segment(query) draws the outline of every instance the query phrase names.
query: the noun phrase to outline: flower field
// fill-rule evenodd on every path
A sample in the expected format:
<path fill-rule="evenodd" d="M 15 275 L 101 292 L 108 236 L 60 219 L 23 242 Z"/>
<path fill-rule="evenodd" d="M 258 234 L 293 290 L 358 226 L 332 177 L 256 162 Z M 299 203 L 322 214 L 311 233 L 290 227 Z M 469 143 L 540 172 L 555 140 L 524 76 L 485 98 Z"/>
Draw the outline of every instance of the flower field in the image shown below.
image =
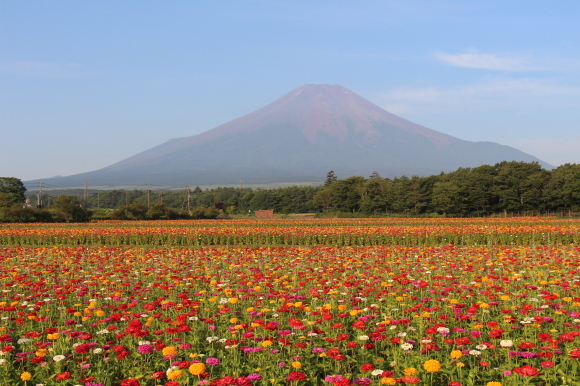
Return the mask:
<path fill-rule="evenodd" d="M 283 220 L 246 220 L 152 221 L 135 222 L 109 221 L 87 224 L 10 224 L 0 225 L 0 245 L 52 246 L 56 245 L 115 246 L 196 246 L 219 245 L 235 246 L 286 245 L 311 246 L 319 245 L 340 246 L 403 245 L 435 245 L 450 244 L 457 245 L 496 244 L 543 245 L 580 244 L 580 220 L 558 220 L 550 218 L 499 219 L 365 219 L 347 220 L 341 219 Z"/>
<path fill-rule="evenodd" d="M 90 386 L 181 385 L 384 385 L 407 384 L 432 385 L 580 385 L 580 270 L 579 221 L 544 218 L 521 219 L 398 220 L 269 220 L 201 222 L 111 222 L 75 225 L 0 225 L 0 385 Z"/>

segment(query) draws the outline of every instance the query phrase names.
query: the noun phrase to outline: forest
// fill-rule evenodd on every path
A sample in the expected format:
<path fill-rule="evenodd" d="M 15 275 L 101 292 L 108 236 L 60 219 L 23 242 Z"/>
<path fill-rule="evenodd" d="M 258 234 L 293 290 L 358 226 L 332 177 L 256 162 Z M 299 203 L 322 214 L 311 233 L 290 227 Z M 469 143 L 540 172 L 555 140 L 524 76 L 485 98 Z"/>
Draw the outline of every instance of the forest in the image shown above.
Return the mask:
<path fill-rule="evenodd" d="M 502 215 L 523 215 L 544 214 L 548 212 L 580 212 L 580 164 L 566 164 L 552 170 L 546 170 L 536 163 L 508 161 L 492 165 L 484 165 L 473 168 L 461 168 L 452 172 L 424 177 L 415 176 L 409 177 L 383 178 L 375 172 L 368 177 L 354 176 L 341 179 L 331 171 L 327 174 L 325 182 L 320 186 L 299 186 L 271 189 L 259 189 L 224 187 L 203 190 L 198 187 L 193 189 L 156 191 L 150 190 L 105 190 L 84 195 L 82 189 L 65 196 L 90 213 L 79 218 L 155 219 L 160 218 L 213 218 L 219 216 L 251 215 L 254 210 L 273 209 L 278 214 L 303 213 L 316 213 L 320 216 L 438 216 L 460 217 Z M 56 205 L 63 206 L 62 197 L 46 192 L 40 201 L 36 192 L 29 192 L 29 202 L 49 211 Z M 0 185 L 0 220 L 13 221 L 14 202 L 9 205 L 3 200 Z M 40 216 L 44 221 L 49 217 Z"/>

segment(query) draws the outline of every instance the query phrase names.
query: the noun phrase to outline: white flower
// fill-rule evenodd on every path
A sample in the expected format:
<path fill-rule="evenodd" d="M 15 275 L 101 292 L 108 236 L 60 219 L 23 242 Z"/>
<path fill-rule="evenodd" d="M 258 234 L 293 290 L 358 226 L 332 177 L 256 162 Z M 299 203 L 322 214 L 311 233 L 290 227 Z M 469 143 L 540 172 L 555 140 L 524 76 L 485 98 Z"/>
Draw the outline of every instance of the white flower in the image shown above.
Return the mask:
<path fill-rule="evenodd" d="M 412 349 L 413 347 L 413 345 L 409 343 L 404 343 L 400 346 L 403 350 L 407 351 Z"/>
<path fill-rule="evenodd" d="M 366 335 L 362 335 L 357 337 L 359 339 L 357 340 L 366 341 L 369 339 L 369 336 Z"/>
<path fill-rule="evenodd" d="M 65 357 L 64 355 L 57 355 L 53 357 L 53 361 L 56 362 L 58 362 L 66 358 Z"/>
<path fill-rule="evenodd" d="M 93 351 L 94 354 L 99 354 L 103 352 L 103 349 L 101 348 L 95 348 Z"/>
<path fill-rule="evenodd" d="M 23 338 L 20 339 L 16 342 L 19 344 L 27 343 L 32 341 L 31 339 Z"/>
<path fill-rule="evenodd" d="M 478 345 L 476 347 L 477 350 L 486 350 L 488 347 L 486 345 L 482 344 Z"/>
<path fill-rule="evenodd" d="M 152 343 L 149 341 L 140 341 L 139 340 L 138 345 L 149 345 Z"/>
<path fill-rule="evenodd" d="M 404 337 L 408 334 L 405 332 L 401 332 L 396 335 L 399 337 Z"/>
<path fill-rule="evenodd" d="M 500 346 L 505 348 L 514 346 L 513 345 L 513 341 L 511 340 L 501 340 L 500 342 Z"/>
<path fill-rule="evenodd" d="M 380 369 L 376 369 L 371 372 L 371 374 L 374 376 L 380 376 L 384 371 Z"/>
<path fill-rule="evenodd" d="M 469 353 L 469 355 L 477 356 L 481 355 L 481 351 L 475 350 L 470 350 Z"/>
<path fill-rule="evenodd" d="M 207 337 L 206 340 L 207 342 L 211 343 L 215 341 L 219 340 L 219 337 L 214 336 L 212 337 Z"/>
<path fill-rule="evenodd" d="M 4 365 L 7 361 L 6 359 L 0 359 L 0 365 Z"/>
<path fill-rule="evenodd" d="M 100 330 L 96 332 L 96 334 L 101 335 L 109 333 L 110 331 L 106 329 L 102 329 L 104 330 Z"/>

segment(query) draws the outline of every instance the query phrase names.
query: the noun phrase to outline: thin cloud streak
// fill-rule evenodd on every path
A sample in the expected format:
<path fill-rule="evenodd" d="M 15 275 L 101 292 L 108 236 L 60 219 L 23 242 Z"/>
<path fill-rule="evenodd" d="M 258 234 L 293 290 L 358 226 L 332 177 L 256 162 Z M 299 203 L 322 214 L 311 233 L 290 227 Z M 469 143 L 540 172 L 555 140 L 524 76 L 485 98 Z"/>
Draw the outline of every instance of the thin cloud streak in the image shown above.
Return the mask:
<path fill-rule="evenodd" d="M 525 58 L 516 56 L 508 55 L 484 54 L 475 52 L 471 52 L 456 54 L 450 54 L 442 52 L 439 52 L 434 55 L 437 59 L 453 66 L 475 69 L 481 69 L 513 72 L 528 71 L 538 71 L 543 69 L 541 68 L 532 66 L 528 64 L 529 60 Z"/>
<path fill-rule="evenodd" d="M 445 88 L 430 87 L 424 88 L 415 88 L 403 87 L 386 92 L 379 99 L 386 110 L 396 113 L 416 114 L 438 112 L 455 111 L 459 109 L 471 111 L 484 111 L 504 107 L 506 102 L 512 105 L 543 105 L 550 102 L 551 98 L 560 97 L 570 98 L 567 103 L 574 103 L 578 101 L 573 97 L 580 97 L 580 87 L 572 86 L 564 86 L 541 80 L 523 79 L 509 79 L 505 80 L 494 80 L 474 84 Z"/>

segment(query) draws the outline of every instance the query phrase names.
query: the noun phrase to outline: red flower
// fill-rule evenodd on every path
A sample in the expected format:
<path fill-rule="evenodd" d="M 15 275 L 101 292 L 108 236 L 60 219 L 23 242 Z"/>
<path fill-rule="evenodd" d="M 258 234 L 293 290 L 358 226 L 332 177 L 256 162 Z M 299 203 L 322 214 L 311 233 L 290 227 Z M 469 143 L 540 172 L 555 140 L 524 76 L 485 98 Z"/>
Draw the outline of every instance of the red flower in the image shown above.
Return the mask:
<path fill-rule="evenodd" d="M 515 372 L 523 376 L 536 376 L 540 375 L 539 370 L 534 367 L 529 365 L 525 365 L 518 368 L 515 368 L 514 371 Z"/>
<path fill-rule="evenodd" d="M 575 350 L 571 350 L 568 355 L 569 355 L 569 357 L 576 359 L 580 358 L 580 349 L 573 349 Z"/>
<path fill-rule="evenodd" d="M 152 379 L 161 379 L 166 376 L 165 372 L 155 372 L 150 375 L 151 380 Z"/>
<path fill-rule="evenodd" d="M 169 381 L 163 386 L 178 386 L 180 385 L 178 381 Z"/>
<path fill-rule="evenodd" d="M 70 373 L 68 372 L 64 372 L 56 375 L 55 379 L 59 381 L 62 380 L 66 380 L 72 377 Z M 124 384 L 123 386 L 125 386 Z"/>
<path fill-rule="evenodd" d="M 286 380 L 290 382 L 297 381 L 306 381 L 307 377 L 305 373 L 301 372 L 290 372 L 288 376 L 287 375 Z"/>
<path fill-rule="evenodd" d="M 554 362 L 550 361 L 544 361 L 540 363 L 541 366 L 545 368 L 550 368 L 554 366 L 555 364 Z"/>
<path fill-rule="evenodd" d="M 400 380 L 401 382 L 411 384 L 415 384 L 420 382 L 421 381 L 419 377 L 406 375 L 400 378 Z"/>
<path fill-rule="evenodd" d="M 226 376 L 219 379 L 212 381 L 211 385 L 214 386 L 227 386 L 234 385 L 235 383 L 235 378 L 234 378 L 231 376 Z"/>
<path fill-rule="evenodd" d="M 133 378 L 128 378 L 130 379 L 126 379 L 122 380 L 120 386 L 140 386 L 140 384 L 137 379 Z"/>
<path fill-rule="evenodd" d="M 364 372 L 371 371 L 375 369 L 373 364 L 369 363 L 366 363 L 361 366 L 361 371 Z"/>
<path fill-rule="evenodd" d="M 251 380 L 248 379 L 248 378 L 241 376 L 235 379 L 235 381 L 237 386 L 250 386 L 252 385 Z"/>
<path fill-rule="evenodd" d="M 518 348 L 523 349 L 530 349 L 535 347 L 536 346 L 535 343 L 529 342 L 523 342 L 518 345 Z"/>

